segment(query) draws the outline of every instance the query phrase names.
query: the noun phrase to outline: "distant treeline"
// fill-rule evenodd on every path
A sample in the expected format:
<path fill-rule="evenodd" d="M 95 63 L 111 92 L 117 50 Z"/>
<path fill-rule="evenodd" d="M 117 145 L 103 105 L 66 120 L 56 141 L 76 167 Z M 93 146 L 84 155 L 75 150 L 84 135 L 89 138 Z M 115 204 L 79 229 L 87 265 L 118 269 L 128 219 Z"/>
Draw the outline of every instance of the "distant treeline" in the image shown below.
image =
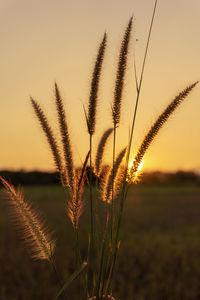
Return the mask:
<path fill-rule="evenodd" d="M 200 175 L 194 172 L 190 171 L 186 172 L 187 171 L 179 171 L 172 173 L 161 172 L 159 171 L 153 171 L 155 172 L 150 172 L 142 174 L 141 177 L 141 182 L 140 180 L 139 184 L 147 185 L 156 184 L 161 184 L 165 185 L 166 184 L 170 185 L 171 184 L 182 185 L 189 184 L 196 185 L 200 185 Z"/>
<path fill-rule="evenodd" d="M 195 172 L 191 172 L 179 171 L 172 173 L 168 173 L 156 171 L 157 172 L 152 172 L 144 173 L 140 176 L 140 180 L 138 184 L 142 185 L 163 184 L 163 185 L 167 184 L 186 185 L 184 184 L 200 185 L 200 175 L 196 174 Z M 55 185 L 59 184 L 59 174 L 55 172 L 49 172 L 33 171 L 29 172 L 23 171 L 12 171 L 2 170 L 0 172 L 0 176 L 2 176 L 13 184 L 16 185 Z M 95 176 L 93 173 L 93 182 L 95 182 Z M 87 170 L 89 176 L 89 167 Z"/>
<path fill-rule="evenodd" d="M 2 170 L 1 172 L 0 170 L 0 175 L 10 182 L 15 185 L 48 185 L 59 184 L 59 177 L 58 173 L 54 172 L 47 172 L 33 171 L 29 172 L 23 171 L 12 171 Z"/>

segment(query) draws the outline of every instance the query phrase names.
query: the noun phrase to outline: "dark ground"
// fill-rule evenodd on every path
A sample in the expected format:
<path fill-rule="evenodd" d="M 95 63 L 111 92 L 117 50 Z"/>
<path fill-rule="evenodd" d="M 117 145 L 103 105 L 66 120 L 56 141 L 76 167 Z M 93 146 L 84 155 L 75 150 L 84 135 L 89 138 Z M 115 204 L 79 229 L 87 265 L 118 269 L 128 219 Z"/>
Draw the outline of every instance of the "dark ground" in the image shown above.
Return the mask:
<path fill-rule="evenodd" d="M 200 299 L 200 186 L 171 186 L 138 186 L 130 189 L 126 204 L 121 233 L 121 245 L 119 254 L 113 294 L 117 300 L 126 300 L 130 299 L 147 300 Z M 59 289 L 48 262 L 32 260 L 26 250 L 20 236 L 8 218 L 7 210 L 1 199 L 0 206 L 0 300 L 52 300 Z M 74 244 L 73 233 L 64 208 L 63 193 L 59 186 L 30 187 L 26 186 L 25 191 L 26 198 L 30 199 L 46 217 L 49 228 L 53 229 L 57 238 L 56 259 L 60 273 L 66 280 L 74 270 Z M 83 255 L 87 246 L 86 234 L 89 221 L 87 211 L 81 219 L 81 246 Z M 79 300 L 76 283 L 73 283 L 67 291 L 70 300 Z"/>

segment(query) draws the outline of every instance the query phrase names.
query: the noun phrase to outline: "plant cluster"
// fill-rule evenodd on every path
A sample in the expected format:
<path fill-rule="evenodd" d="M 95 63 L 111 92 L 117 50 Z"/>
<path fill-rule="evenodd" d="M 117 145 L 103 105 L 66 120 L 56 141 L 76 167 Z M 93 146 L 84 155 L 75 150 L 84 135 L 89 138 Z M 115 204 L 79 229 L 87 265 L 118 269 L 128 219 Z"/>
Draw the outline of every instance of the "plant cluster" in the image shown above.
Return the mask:
<path fill-rule="evenodd" d="M 108 37 L 105 33 L 99 47 L 92 76 L 88 105 L 84 109 L 87 126 L 90 147 L 81 168 L 77 170 L 74 165 L 73 150 L 63 100 L 57 84 L 55 82 L 55 101 L 61 140 L 62 150 L 52 127 L 39 103 L 31 97 L 32 106 L 48 142 L 60 179 L 61 185 L 65 192 L 66 212 L 72 225 L 76 242 L 76 253 L 77 269 L 65 284 L 60 277 L 55 266 L 54 255 L 55 242 L 42 222 L 30 203 L 26 202 L 21 188 L 17 190 L 2 177 L 1 180 L 15 216 L 24 232 L 24 238 L 36 259 L 47 259 L 51 264 L 58 277 L 60 288 L 56 298 L 68 299 L 66 288 L 75 278 L 80 281 L 82 292 L 79 299 L 111 299 L 114 273 L 120 242 L 120 229 L 125 201 L 129 185 L 135 183 L 141 163 L 146 152 L 160 130 L 172 114 L 197 84 L 196 82 L 188 86 L 175 97 L 158 117 L 145 136 L 130 167 L 129 162 L 135 122 L 148 48 L 157 2 L 156 0 L 154 8 L 141 74 L 139 80 L 135 70 L 137 96 L 133 114 L 133 121 L 128 145 L 116 155 L 117 130 L 120 125 L 121 107 L 123 103 L 123 97 L 124 85 L 130 47 L 130 42 L 133 24 L 133 18 L 129 19 L 121 44 L 117 67 L 112 107 L 112 125 L 103 133 L 96 150 L 96 154 L 93 159 L 93 138 L 95 131 L 99 86 Z M 83 257 L 80 246 L 79 237 L 79 220 L 84 210 L 84 187 L 89 184 L 90 230 L 88 234 L 88 250 L 87 257 Z M 112 162 L 110 166 L 103 168 L 104 152 L 107 142 L 113 136 L 113 149 Z M 97 197 L 103 202 L 105 212 L 102 222 L 98 222 Z M 89 177 L 86 169 L 89 163 Z M 92 179 L 95 175 L 95 185 Z"/>

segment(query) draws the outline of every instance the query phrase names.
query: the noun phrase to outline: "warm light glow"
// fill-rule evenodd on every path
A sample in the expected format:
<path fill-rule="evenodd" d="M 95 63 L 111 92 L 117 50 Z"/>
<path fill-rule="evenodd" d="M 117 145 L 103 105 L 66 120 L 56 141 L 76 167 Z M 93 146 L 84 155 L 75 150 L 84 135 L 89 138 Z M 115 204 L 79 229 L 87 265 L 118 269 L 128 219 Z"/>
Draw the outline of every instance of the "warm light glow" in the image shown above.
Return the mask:
<path fill-rule="evenodd" d="M 134 178 L 132 178 L 130 179 L 134 182 L 138 179 L 138 175 L 139 175 L 142 169 L 144 164 L 142 160 L 138 168 L 136 173 L 134 174 Z M 130 161 L 128 171 L 129 169 L 129 175 L 131 175 L 131 172 L 130 171 L 132 167 L 135 160 L 135 158 L 134 158 Z"/>
<path fill-rule="evenodd" d="M 139 173 L 142 169 L 144 164 L 143 161 L 142 161 L 139 166 L 138 171 Z"/>
<path fill-rule="evenodd" d="M 138 73 L 142 64 L 148 28 L 151 17 L 154 1 L 122 1 L 118 0 L 102 1 L 54 1 L 0 0 L 1 23 L 5 25 L 0 27 L 1 45 L 1 67 L 4 71 L 0 73 L 0 99 L 4 99 L 0 105 L 1 146 L 0 153 L 0 169 L 55 171 L 55 167 L 51 154 L 38 122 L 30 105 L 29 95 L 40 103 L 52 127 L 57 123 L 55 108 L 53 87 L 56 80 L 65 104 L 66 115 L 72 142 L 75 166 L 80 166 L 88 151 L 89 141 L 83 106 L 88 107 L 89 93 L 92 73 L 99 43 L 103 37 L 105 29 L 108 34 L 108 42 L 101 77 L 98 103 L 94 146 L 98 144 L 99 139 L 104 131 L 112 126 L 111 106 L 121 40 L 131 12 L 134 12 L 134 33 L 131 38 L 131 49 L 129 54 L 121 114 L 121 122 L 117 136 L 117 145 L 118 151 L 126 146 L 128 139 L 129 127 L 132 122 L 136 92 L 132 77 L 134 73 L 133 48 L 136 46 Z M 156 16 L 149 49 L 150 53 L 145 73 L 145 84 L 141 86 L 142 100 L 138 109 L 136 126 L 134 130 L 134 147 L 130 150 L 134 153 L 152 124 L 168 103 L 186 86 L 199 78 L 199 64 L 200 42 L 196 40 L 199 35 L 200 21 L 199 15 L 200 7 L 200 1 L 185 1 L 170 1 L 161 1 Z M 200 90 L 199 85 L 172 118 L 161 131 L 145 157 L 145 170 L 151 171 L 156 170 L 171 172 L 178 170 L 200 170 L 200 141 L 199 137 L 200 127 L 199 117 L 200 105 Z M 112 147 L 108 147 L 104 160 L 107 165 L 112 161 Z M 55 127 L 55 133 L 59 145 L 60 138 Z M 187 33 L 188 39 L 184 36 L 183 32 Z M 186 75 L 182 70 L 188 70 Z M 176 22 L 169 22 L 170 18 Z M 175 53 L 182 53 L 178 57 Z"/>
<path fill-rule="evenodd" d="M 142 160 L 138 168 L 137 173 L 141 171 L 144 165 L 143 161 Z M 133 165 L 133 163 L 135 159 L 134 160 L 133 158 L 129 164 L 129 171 Z"/>

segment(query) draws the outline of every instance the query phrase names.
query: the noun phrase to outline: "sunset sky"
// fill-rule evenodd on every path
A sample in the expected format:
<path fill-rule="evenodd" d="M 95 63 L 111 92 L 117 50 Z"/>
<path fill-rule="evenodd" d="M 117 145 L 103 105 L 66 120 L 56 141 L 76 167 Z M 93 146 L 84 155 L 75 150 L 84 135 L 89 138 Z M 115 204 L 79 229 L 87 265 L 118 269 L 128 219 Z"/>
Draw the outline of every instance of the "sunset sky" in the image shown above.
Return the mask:
<path fill-rule="evenodd" d="M 133 14 L 134 18 L 134 27 L 131 43 L 122 108 L 122 117 L 120 127 L 117 133 L 117 147 L 118 151 L 127 144 L 130 124 L 132 118 L 136 95 L 133 65 L 133 54 L 135 50 L 138 72 L 140 71 L 154 0 L 56 0 L 0 0 L 0 34 L 1 38 L 0 59 L 0 138 L 1 142 L 0 155 L 0 169 L 53 170 L 54 166 L 50 151 L 30 104 L 30 96 L 39 101 L 47 114 L 58 138 L 59 139 L 54 102 L 54 82 L 57 82 L 65 102 L 76 164 L 80 164 L 89 148 L 89 142 L 83 109 L 84 103 L 87 107 L 91 75 L 98 46 L 106 30 L 108 37 L 108 44 L 103 69 L 97 117 L 97 129 L 94 141 L 96 146 L 103 131 L 112 125 L 111 112 L 116 67 L 121 39 L 129 19 Z M 146 132 L 157 116 L 177 93 L 193 82 L 200 79 L 200 0 L 159 0 L 158 4 L 146 67 L 136 123 L 132 152 L 133 155 Z M 186 170 L 200 169 L 200 84 L 195 89 L 167 123 L 149 150 L 144 160 L 144 170 L 163 170 L 172 171 L 180 169 Z M 112 146 L 111 142 L 107 147 L 105 162 L 111 160 Z"/>

